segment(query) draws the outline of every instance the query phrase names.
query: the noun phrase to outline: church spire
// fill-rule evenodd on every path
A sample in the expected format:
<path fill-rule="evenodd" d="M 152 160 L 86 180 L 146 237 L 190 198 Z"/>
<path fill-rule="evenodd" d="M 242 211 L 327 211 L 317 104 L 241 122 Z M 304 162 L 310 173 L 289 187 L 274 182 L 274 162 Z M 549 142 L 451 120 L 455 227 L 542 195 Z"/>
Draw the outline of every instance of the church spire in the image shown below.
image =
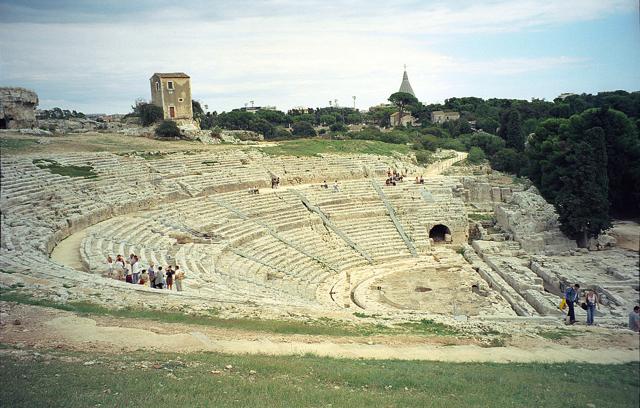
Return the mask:
<path fill-rule="evenodd" d="M 398 92 L 402 92 L 411 94 L 415 97 L 414 91 L 413 90 L 409 82 L 409 81 L 406 69 L 406 63 L 404 66 L 404 72 L 402 82 L 400 88 Z"/>

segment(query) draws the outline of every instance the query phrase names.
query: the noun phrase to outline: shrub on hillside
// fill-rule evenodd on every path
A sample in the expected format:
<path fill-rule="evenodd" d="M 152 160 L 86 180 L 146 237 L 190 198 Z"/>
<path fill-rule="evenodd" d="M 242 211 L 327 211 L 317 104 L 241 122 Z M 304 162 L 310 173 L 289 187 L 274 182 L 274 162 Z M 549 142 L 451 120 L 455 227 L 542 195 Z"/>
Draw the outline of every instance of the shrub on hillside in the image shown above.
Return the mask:
<path fill-rule="evenodd" d="M 496 170 L 520 175 L 524 174 L 527 162 L 527 157 L 522 153 L 518 152 L 514 149 L 510 148 L 505 148 L 498 151 L 491 159 L 491 166 Z"/>
<path fill-rule="evenodd" d="M 330 126 L 330 130 L 333 132 L 343 132 L 348 130 L 346 126 L 342 123 L 340 122 L 336 122 L 338 123 L 335 123 Z"/>
<path fill-rule="evenodd" d="M 394 130 L 390 132 L 383 132 L 380 137 L 380 141 L 388 143 L 397 144 L 403 144 L 408 143 L 409 139 L 408 135 L 404 132 L 400 130 Z"/>
<path fill-rule="evenodd" d="M 167 120 L 165 120 L 155 129 L 155 133 L 158 138 L 177 138 L 181 137 L 181 133 L 175 122 Z"/>
<path fill-rule="evenodd" d="M 432 158 L 431 152 L 424 150 L 420 150 L 415 152 L 415 154 L 418 164 L 425 165 L 430 163 Z"/>
<path fill-rule="evenodd" d="M 158 106 L 151 104 L 142 102 L 137 104 L 134 108 L 134 112 L 140 119 L 142 126 L 149 126 L 153 124 L 162 120 L 164 116 L 162 108 Z"/>
<path fill-rule="evenodd" d="M 273 138 L 280 139 L 288 139 L 292 137 L 292 136 L 291 132 L 287 129 L 281 126 L 277 126 L 274 131 L 273 136 Z"/>
<path fill-rule="evenodd" d="M 434 152 L 437 150 L 439 143 L 439 138 L 433 135 L 427 134 L 420 138 L 420 143 L 424 149 Z"/>
<path fill-rule="evenodd" d="M 316 136 L 316 132 L 311 123 L 304 121 L 297 121 L 292 126 L 292 134 L 299 137 L 312 136 Z"/>
<path fill-rule="evenodd" d="M 449 149 L 459 151 L 467 151 L 466 147 L 463 142 L 457 139 L 454 139 L 444 138 L 439 140 L 439 147 L 443 149 Z"/>
<path fill-rule="evenodd" d="M 471 164 L 479 164 L 485 161 L 486 159 L 484 152 L 481 148 L 475 146 L 470 149 L 467 157 L 467 161 Z"/>
<path fill-rule="evenodd" d="M 480 147 L 490 158 L 494 155 L 499 151 L 505 148 L 505 141 L 499 137 L 485 132 L 477 132 L 470 136 L 466 144 L 470 147 L 475 146 Z"/>

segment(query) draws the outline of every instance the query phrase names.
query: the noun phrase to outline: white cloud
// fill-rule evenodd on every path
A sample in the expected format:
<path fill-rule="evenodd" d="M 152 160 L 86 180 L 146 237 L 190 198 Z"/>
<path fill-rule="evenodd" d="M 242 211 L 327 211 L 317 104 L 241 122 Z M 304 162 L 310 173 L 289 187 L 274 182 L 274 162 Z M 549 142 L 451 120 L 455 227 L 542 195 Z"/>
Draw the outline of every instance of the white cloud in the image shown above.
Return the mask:
<path fill-rule="evenodd" d="M 471 2 L 422 4 L 416 3 L 391 6 L 384 3 L 351 2 L 349 6 L 340 7 L 322 2 L 315 3 L 318 13 L 294 14 L 299 2 L 279 1 L 260 5 L 264 9 L 263 16 L 219 18 L 208 19 L 187 8 L 151 8 L 143 18 L 107 24 L 77 23 L 60 24 L 8 23 L 0 27 L 0 78 L 5 82 L 42 84 L 62 95 L 48 95 L 48 99 L 75 101 L 85 95 L 85 105 L 95 104 L 97 111 L 112 108 L 120 101 L 121 111 L 128 109 L 133 98 L 149 96 L 148 79 L 153 72 L 184 71 L 192 76 L 193 97 L 203 100 L 211 109 L 228 110 L 252 99 L 259 104 L 274 104 L 284 109 L 298 105 L 325 105 L 329 99 L 338 98 L 344 105 L 351 104 L 351 95 L 358 95 L 359 106 L 367 106 L 381 101 L 400 86 L 402 63 L 409 63 L 409 73 L 418 96 L 427 100 L 442 99 L 448 82 L 461 75 L 512 75 L 580 64 L 586 61 L 571 56 L 524 58 L 500 58 L 496 60 L 460 60 L 434 50 L 424 38 L 453 34 L 512 31 L 592 19 L 628 8 L 630 1 L 567 0 L 560 2 L 525 1 L 495 1 L 481 6 Z M 269 15 L 269 6 L 278 12 Z M 434 87 L 433 78 L 439 78 L 438 85 Z"/>

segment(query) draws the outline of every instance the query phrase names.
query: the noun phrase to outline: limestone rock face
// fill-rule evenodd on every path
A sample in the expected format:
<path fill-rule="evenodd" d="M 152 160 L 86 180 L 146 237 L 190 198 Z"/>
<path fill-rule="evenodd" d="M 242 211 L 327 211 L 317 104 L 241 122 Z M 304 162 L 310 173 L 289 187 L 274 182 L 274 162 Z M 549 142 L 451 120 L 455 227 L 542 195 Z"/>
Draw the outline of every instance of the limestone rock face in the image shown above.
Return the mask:
<path fill-rule="evenodd" d="M 31 128 L 36 126 L 35 108 L 39 102 L 37 94 L 35 92 L 22 88 L 0 87 L 0 128 L 10 129 Z"/>
<path fill-rule="evenodd" d="M 256 132 L 244 130 L 223 130 L 221 136 L 233 137 L 242 141 L 264 141 L 264 136 Z"/>
<path fill-rule="evenodd" d="M 41 128 L 46 129 L 54 133 L 84 133 L 92 131 L 105 130 L 107 129 L 107 123 L 81 118 L 71 118 L 69 119 L 42 119 L 38 120 L 38 126 Z"/>
<path fill-rule="evenodd" d="M 507 204 L 497 204 L 495 211 L 497 224 L 506 231 L 512 233 L 515 239 L 520 242 L 525 251 L 535 253 L 541 253 L 551 246 L 553 250 L 560 251 L 570 250 L 576 247 L 575 242 L 566 238 L 559 229 L 558 215 L 552 205 L 543 198 L 533 186 L 529 190 L 521 192 L 513 192 Z"/>

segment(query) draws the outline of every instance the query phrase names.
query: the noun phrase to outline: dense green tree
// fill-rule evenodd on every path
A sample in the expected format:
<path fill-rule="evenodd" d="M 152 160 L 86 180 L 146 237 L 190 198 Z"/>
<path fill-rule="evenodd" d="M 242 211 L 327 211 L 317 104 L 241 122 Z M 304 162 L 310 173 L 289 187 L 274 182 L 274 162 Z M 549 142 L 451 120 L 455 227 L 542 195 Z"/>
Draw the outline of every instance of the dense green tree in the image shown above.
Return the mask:
<path fill-rule="evenodd" d="M 275 126 L 266 120 L 259 118 L 254 118 L 250 123 L 249 130 L 262 134 L 267 140 L 273 137 L 275 130 Z"/>
<path fill-rule="evenodd" d="M 336 123 L 336 116 L 331 114 L 324 114 L 319 117 L 320 124 L 323 125 L 330 126 Z"/>
<path fill-rule="evenodd" d="M 181 137 L 180 131 L 177 125 L 174 121 L 168 120 L 164 120 L 159 124 L 155 130 L 155 135 L 159 138 L 177 138 Z"/>
<path fill-rule="evenodd" d="M 448 130 L 449 134 L 453 137 L 457 137 L 462 134 L 467 134 L 472 132 L 471 127 L 467 120 L 461 119 L 456 120 L 448 121 L 442 125 L 444 129 Z"/>
<path fill-rule="evenodd" d="M 506 146 L 520 151 L 524 151 L 525 140 L 521 125 L 521 117 L 519 113 L 516 109 L 511 109 L 504 112 L 501 117 L 500 126 L 498 135 L 505 140 Z"/>
<path fill-rule="evenodd" d="M 471 148 L 468 153 L 467 160 L 470 164 L 478 164 L 482 163 L 487 160 L 484 151 L 479 147 L 475 146 L 471 147 Z"/>
<path fill-rule="evenodd" d="M 399 120 L 404 116 L 405 111 L 408 106 L 418 104 L 418 100 L 412 95 L 408 93 L 401 92 L 394 93 L 388 98 L 389 102 L 393 103 L 398 109 L 399 115 Z M 397 123 L 394 123 L 393 126 L 397 125 Z"/>
<path fill-rule="evenodd" d="M 377 125 L 381 127 L 387 127 L 391 126 L 390 121 L 390 115 L 395 112 L 395 108 L 388 106 L 380 106 L 376 107 L 371 107 L 367 115 L 367 119 L 369 123 Z"/>
<path fill-rule="evenodd" d="M 263 119 L 269 122 L 274 126 L 285 125 L 291 122 L 290 121 L 285 113 L 281 111 L 273 110 L 262 109 L 257 111 L 254 115 L 258 118 Z"/>
<path fill-rule="evenodd" d="M 505 143 L 503 139 L 497 136 L 484 132 L 477 132 L 470 136 L 466 144 L 470 147 L 475 146 L 480 147 L 487 155 L 492 156 L 496 154 L 500 150 L 504 149 Z"/>
<path fill-rule="evenodd" d="M 283 127 L 279 126 L 275 128 L 273 134 L 273 138 L 280 139 L 287 139 L 292 137 L 292 132 L 287 129 Z"/>
<path fill-rule="evenodd" d="M 164 116 L 162 108 L 153 104 L 138 100 L 132 108 L 133 111 L 132 114 L 139 117 L 140 121 L 143 126 L 149 126 L 153 124 L 162 120 Z"/>
<path fill-rule="evenodd" d="M 355 112 L 348 114 L 345 119 L 346 124 L 361 124 L 363 121 L 363 115 L 359 112 Z"/>
<path fill-rule="evenodd" d="M 439 141 L 440 139 L 436 136 L 427 134 L 420 137 L 420 144 L 423 149 L 428 150 L 434 152 L 436 151 L 439 145 Z"/>
<path fill-rule="evenodd" d="M 495 135 L 500 124 L 497 120 L 489 117 L 476 118 L 476 128 Z"/>
<path fill-rule="evenodd" d="M 579 131 L 585 132 L 589 129 L 596 127 L 603 128 L 608 160 L 607 173 L 609 181 L 609 197 L 612 209 L 615 213 L 626 216 L 640 216 L 640 140 L 635 126 L 624 113 L 608 108 L 588 109 L 576 118 L 576 126 L 579 126 Z"/>
<path fill-rule="evenodd" d="M 490 159 L 491 167 L 497 170 L 518 175 L 523 175 L 527 169 L 527 158 L 524 153 L 516 151 L 515 149 L 509 148 L 504 148 L 497 151 Z"/>
<path fill-rule="evenodd" d="M 299 137 L 306 137 L 317 136 L 316 132 L 311 123 L 304 121 L 298 121 L 293 123 L 292 128 L 292 135 Z"/>
<path fill-rule="evenodd" d="M 335 123 L 330 126 L 330 130 L 333 132 L 344 132 L 348 130 L 347 126 L 340 122 L 336 123 Z"/>
<path fill-rule="evenodd" d="M 556 196 L 555 205 L 558 212 L 562 231 L 568 236 L 576 239 L 580 247 L 586 247 L 590 237 L 595 237 L 601 232 L 611 226 L 609 218 L 608 184 L 607 169 L 607 152 L 603 128 L 593 127 L 583 133 L 581 124 L 571 123 L 566 142 L 566 159 L 567 167 L 561 179 L 562 185 Z"/>
<path fill-rule="evenodd" d="M 200 122 L 205 115 L 205 113 L 199 101 L 193 100 L 192 101 L 192 107 L 193 117 L 196 121 Z"/>
<path fill-rule="evenodd" d="M 561 177 L 565 177 L 565 170 L 568 166 L 565 154 L 566 147 L 564 141 L 569 128 L 569 123 L 568 119 L 547 119 L 540 124 L 530 141 L 526 151 L 529 163 L 528 176 L 541 193 L 548 201 L 553 202 L 558 191 L 562 188 Z"/>

